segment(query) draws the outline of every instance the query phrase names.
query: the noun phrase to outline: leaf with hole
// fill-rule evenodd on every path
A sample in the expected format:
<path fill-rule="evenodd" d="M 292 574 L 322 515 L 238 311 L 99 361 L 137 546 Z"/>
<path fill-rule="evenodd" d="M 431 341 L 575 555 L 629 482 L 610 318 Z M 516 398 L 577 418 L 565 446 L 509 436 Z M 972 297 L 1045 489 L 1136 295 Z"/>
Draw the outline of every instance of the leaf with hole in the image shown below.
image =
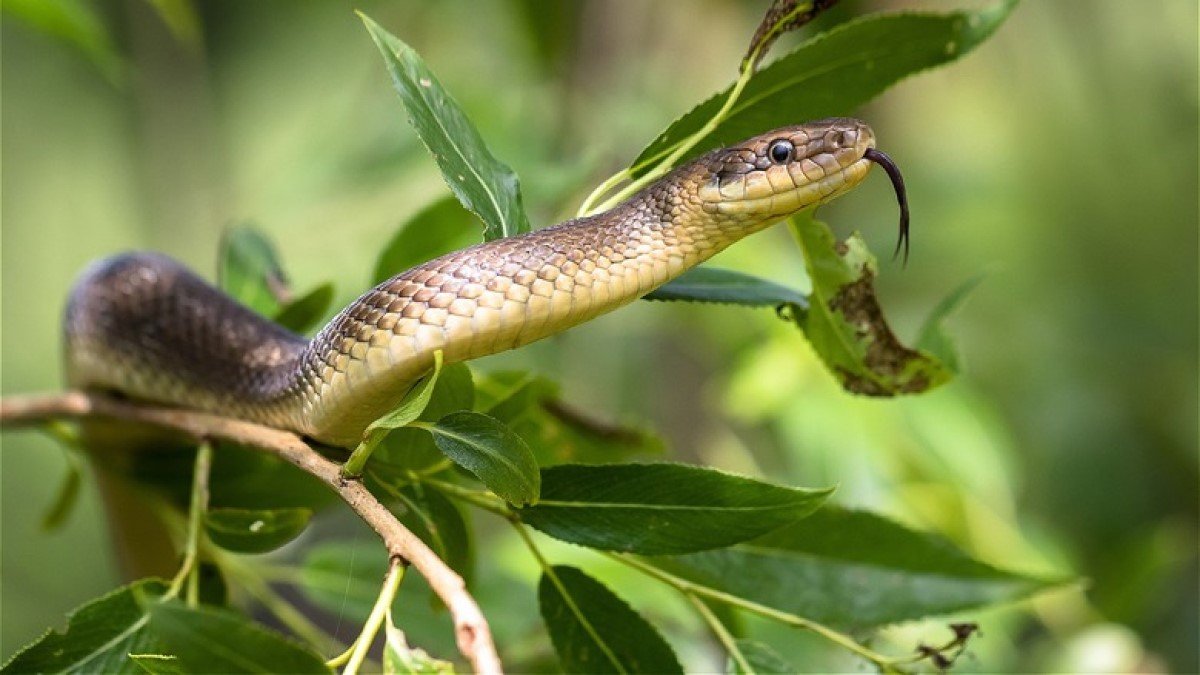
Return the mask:
<path fill-rule="evenodd" d="M 206 534 L 213 543 L 224 549 L 240 553 L 265 553 L 280 547 L 295 539 L 307 527 L 313 512 L 306 508 L 288 508 L 265 510 L 230 508 L 214 508 L 204 513 L 204 525 Z"/>
<path fill-rule="evenodd" d="M 523 207 L 518 179 L 511 169 L 492 155 L 475 127 L 414 50 L 361 12 L 360 17 L 381 53 L 414 128 L 435 159 L 446 182 L 460 202 L 483 220 L 485 241 L 529 232 L 530 226 Z"/>
<path fill-rule="evenodd" d="M 654 558 L 655 564 L 692 581 L 767 606 L 823 623 L 856 629 L 944 614 L 993 603 L 1016 600 L 1064 581 L 1031 577 L 1001 570 L 974 559 L 937 535 L 915 531 L 871 512 L 826 506 L 806 519 L 735 547 L 669 558 Z"/>
<path fill-rule="evenodd" d="M 827 225 L 813 218 L 811 209 L 792 217 L 791 229 L 802 250 L 812 285 L 811 304 L 807 311 L 792 311 L 791 318 L 801 329 L 819 357 L 847 391 L 870 396 L 890 396 L 925 392 L 949 381 L 954 374 L 930 353 L 904 346 L 895 335 L 884 317 L 875 294 L 873 282 L 876 272 L 876 262 L 859 235 L 855 234 L 844 242 L 838 242 Z"/>
<path fill-rule="evenodd" d="M 619 597 L 602 584 L 575 567 L 555 566 L 543 573 L 538 585 L 538 597 L 541 614 L 564 673 L 683 673 L 682 669 L 673 651 L 656 629 Z"/>
<path fill-rule="evenodd" d="M 801 519 L 820 506 L 833 489 L 811 490 L 780 486 L 707 468 L 680 464 L 650 464 L 590 465 L 567 464 L 542 469 L 542 492 L 539 504 L 519 510 L 521 520 L 555 538 L 592 548 L 655 555 L 684 553 L 723 547 L 751 539 Z"/>

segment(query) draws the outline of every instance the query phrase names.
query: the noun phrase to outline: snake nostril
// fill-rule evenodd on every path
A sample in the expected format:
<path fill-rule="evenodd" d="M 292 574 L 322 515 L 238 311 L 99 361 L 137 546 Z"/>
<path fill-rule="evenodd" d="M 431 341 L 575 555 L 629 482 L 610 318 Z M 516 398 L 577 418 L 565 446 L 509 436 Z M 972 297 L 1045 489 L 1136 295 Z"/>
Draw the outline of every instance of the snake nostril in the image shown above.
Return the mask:
<path fill-rule="evenodd" d="M 845 148 L 853 147 L 857 143 L 858 133 L 854 130 L 843 130 L 839 139 L 839 146 Z"/>

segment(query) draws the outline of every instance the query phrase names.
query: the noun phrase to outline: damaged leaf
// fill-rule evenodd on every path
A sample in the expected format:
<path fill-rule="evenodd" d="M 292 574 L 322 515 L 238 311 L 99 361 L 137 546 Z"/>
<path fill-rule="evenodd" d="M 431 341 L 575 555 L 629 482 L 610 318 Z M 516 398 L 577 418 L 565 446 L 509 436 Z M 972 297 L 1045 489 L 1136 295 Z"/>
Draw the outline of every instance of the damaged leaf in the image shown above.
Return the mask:
<path fill-rule="evenodd" d="M 764 16 L 753 37 L 742 62 L 742 69 L 756 66 L 766 54 L 776 39 L 785 33 L 795 30 L 809 23 L 821 12 L 836 4 L 838 0 L 810 0 L 803 2 L 799 0 L 775 0 Z"/>
<path fill-rule="evenodd" d="M 885 320 L 874 291 L 873 280 L 876 273 L 876 262 L 859 235 L 855 234 L 843 242 L 838 242 L 826 224 L 814 219 L 809 209 L 794 216 L 790 225 L 805 257 L 807 270 L 812 282 L 811 306 L 806 311 L 794 305 L 789 307 L 789 317 L 802 329 L 818 355 L 848 392 L 880 397 L 923 392 L 948 382 L 953 372 L 931 353 L 908 347 L 901 343 Z"/>

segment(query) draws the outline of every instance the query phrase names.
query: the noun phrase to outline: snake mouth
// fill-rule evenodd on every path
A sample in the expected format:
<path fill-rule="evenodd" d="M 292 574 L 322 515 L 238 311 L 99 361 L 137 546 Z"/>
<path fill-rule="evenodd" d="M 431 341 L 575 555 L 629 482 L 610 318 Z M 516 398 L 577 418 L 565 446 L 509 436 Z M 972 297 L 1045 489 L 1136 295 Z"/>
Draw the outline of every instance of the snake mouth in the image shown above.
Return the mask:
<path fill-rule="evenodd" d="M 899 255 L 902 247 L 904 252 L 903 261 L 906 265 L 908 260 L 910 244 L 910 232 L 909 227 L 910 217 L 906 191 L 903 177 L 898 167 L 889 156 L 871 146 L 863 155 L 864 159 L 881 166 L 891 181 L 896 194 L 897 200 L 900 210 L 899 235 L 893 259 Z"/>

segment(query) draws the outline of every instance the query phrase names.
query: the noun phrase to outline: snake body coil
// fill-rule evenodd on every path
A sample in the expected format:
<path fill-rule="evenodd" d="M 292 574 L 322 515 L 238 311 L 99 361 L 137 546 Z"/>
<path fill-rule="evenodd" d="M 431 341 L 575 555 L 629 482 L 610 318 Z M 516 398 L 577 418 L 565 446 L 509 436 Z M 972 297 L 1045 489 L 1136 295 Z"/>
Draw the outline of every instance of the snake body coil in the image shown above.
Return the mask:
<path fill-rule="evenodd" d="M 446 362 L 461 361 L 518 347 L 574 326 L 637 299 L 746 236 L 801 209 L 827 201 L 858 184 L 869 171 L 875 135 L 865 123 L 841 117 L 780 129 L 702 156 L 677 169 L 611 210 L 512 238 L 501 239 L 453 252 L 407 271 L 371 289 L 337 315 L 311 340 L 305 340 L 244 308 L 169 258 L 147 253 L 124 254 L 95 263 L 77 283 L 69 299 L 65 324 L 68 376 L 74 386 L 118 391 L 131 397 L 209 411 L 294 431 L 328 444 L 353 448 L 368 424 L 386 412 L 432 367 L 434 351 L 443 350 Z"/>

